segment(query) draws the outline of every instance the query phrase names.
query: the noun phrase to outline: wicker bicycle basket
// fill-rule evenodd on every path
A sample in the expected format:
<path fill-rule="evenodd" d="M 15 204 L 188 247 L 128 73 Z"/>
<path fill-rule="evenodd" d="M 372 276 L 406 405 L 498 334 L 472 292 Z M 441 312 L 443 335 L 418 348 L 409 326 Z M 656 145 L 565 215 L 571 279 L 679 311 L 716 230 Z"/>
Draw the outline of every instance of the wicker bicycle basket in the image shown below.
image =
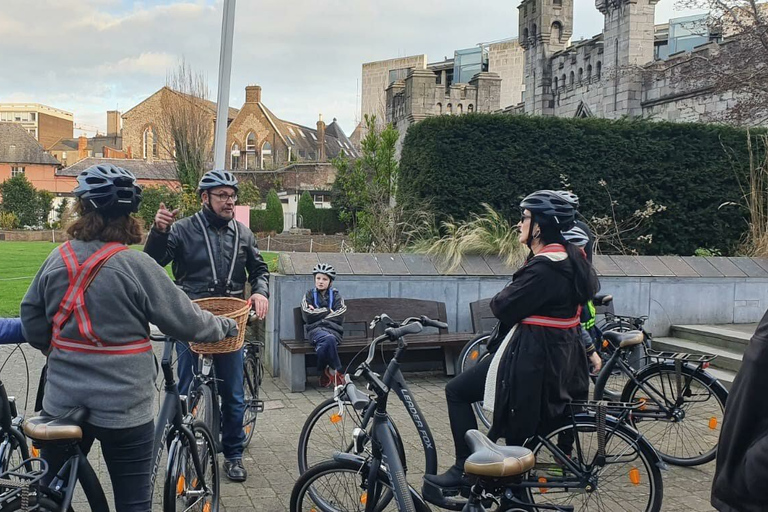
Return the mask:
<path fill-rule="evenodd" d="M 199 299 L 192 301 L 199 305 L 201 309 L 208 311 L 218 316 L 222 316 L 233 319 L 237 323 L 238 329 L 238 335 L 229 337 L 214 343 L 197 343 L 189 342 L 190 349 L 197 354 L 216 354 L 233 352 L 238 350 L 243 346 L 249 312 L 249 307 L 246 301 L 241 299 L 217 297 L 218 298 L 209 298 Z"/>

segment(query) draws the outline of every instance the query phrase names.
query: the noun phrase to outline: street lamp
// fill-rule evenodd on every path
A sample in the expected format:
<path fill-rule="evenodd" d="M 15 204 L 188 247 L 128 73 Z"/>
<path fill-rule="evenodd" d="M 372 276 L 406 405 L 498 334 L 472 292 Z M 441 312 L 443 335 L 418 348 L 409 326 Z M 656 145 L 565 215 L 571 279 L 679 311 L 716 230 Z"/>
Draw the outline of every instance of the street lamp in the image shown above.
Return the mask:
<path fill-rule="evenodd" d="M 235 12 L 236 8 L 236 0 L 224 0 L 220 57 L 219 69 L 217 103 L 217 113 L 215 129 L 214 152 L 214 169 L 225 169 L 228 112 L 233 44 Z"/>

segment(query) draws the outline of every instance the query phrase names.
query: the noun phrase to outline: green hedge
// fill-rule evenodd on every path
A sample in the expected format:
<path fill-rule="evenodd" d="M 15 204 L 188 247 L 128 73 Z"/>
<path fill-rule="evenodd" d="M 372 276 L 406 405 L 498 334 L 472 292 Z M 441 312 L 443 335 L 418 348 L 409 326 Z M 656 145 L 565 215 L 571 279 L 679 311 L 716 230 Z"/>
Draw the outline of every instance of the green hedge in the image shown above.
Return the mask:
<path fill-rule="evenodd" d="M 632 245 L 641 253 L 691 255 L 699 247 L 718 249 L 724 254 L 732 254 L 746 227 L 745 210 L 738 206 L 720 206 L 727 202 L 743 203 L 739 179 L 745 184 L 749 167 L 746 132 L 717 125 L 594 119 L 570 119 L 504 115 L 474 114 L 431 118 L 410 127 L 404 142 L 401 161 L 400 189 L 422 204 L 427 200 L 440 218 L 466 219 L 470 212 L 481 212 L 481 203 L 485 202 L 516 219 L 519 201 L 533 190 L 562 188 L 564 178 L 581 198 L 581 211 L 586 217 L 611 215 L 611 203 L 604 187 L 599 184 L 603 179 L 612 195 L 618 219 L 628 218 L 649 200 L 668 208 L 652 217 L 652 243 Z"/>
<path fill-rule="evenodd" d="M 339 219 L 339 212 L 336 208 L 324 209 L 316 208 L 313 214 L 312 224 L 310 228 L 313 232 L 321 233 L 329 235 L 346 232 L 347 228 L 346 224 Z"/>
<path fill-rule="evenodd" d="M 250 227 L 253 232 L 262 233 L 274 233 L 278 234 L 283 232 L 284 226 L 284 219 L 282 205 L 276 191 L 273 188 L 268 194 L 266 200 L 266 210 L 258 210 L 252 209 L 250 212 Z"/>

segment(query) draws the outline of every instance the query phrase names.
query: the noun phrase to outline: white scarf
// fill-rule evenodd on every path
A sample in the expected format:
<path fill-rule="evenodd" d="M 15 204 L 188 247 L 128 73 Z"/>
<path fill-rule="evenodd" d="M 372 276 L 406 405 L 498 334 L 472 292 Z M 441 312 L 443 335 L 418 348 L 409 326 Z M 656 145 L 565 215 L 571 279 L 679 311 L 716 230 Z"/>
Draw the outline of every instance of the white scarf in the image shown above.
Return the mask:
<path fill-rule="evenodd" d="M 486 377 L 484 395 L 483 409 L 492 413 L 494 409 L 495 398 L 496 394 L 497 380 L 498 369 L 503 355 L 518 325 L 515 325 L 508 333 L 503 340 L 498 349 L 495 353 L 492 360 Z"/>

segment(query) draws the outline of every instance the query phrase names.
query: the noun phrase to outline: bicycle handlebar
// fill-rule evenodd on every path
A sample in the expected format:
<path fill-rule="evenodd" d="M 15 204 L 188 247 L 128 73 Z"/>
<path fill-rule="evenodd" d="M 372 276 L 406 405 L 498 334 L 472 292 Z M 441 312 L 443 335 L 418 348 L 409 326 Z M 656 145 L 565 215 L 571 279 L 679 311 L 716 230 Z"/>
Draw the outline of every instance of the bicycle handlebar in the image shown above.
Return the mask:
<path fill-rule="evenodd" d="M 367 404 L 370 400 L 367 394 L 362 393 L 357 389 L 355 385 L 350 382 L 347 382 L 345 389 L 346 394 L 355 410 L 360 410 L 364 409 Z"/>
<path fill-rule="evenodd" d="M 440 329 L 447 329 L 448 327 L 447 323 L 433 320 L 423 315 L 420 318 L 420 322 L 423 326 L 434 327 Z"/>

